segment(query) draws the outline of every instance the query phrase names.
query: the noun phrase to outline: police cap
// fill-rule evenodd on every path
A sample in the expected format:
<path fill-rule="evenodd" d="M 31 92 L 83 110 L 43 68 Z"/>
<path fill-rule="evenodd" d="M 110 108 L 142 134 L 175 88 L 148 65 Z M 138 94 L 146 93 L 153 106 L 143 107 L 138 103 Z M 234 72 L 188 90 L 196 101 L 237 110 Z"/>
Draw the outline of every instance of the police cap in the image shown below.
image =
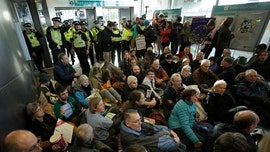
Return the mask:
<path fill-rule="evenodd" d="M 81 20 L 80 25 L 86 25 L 87 27 L 88 23 L 86 21 L 82 21 Z"/>
<path fill-rule="evenodd" d="M 23 27 L 31 27 L 32 26 L 31 23 L 25 23 L 24 22 Z"/>
<path fill-rule="evenodd" d="M 98 24 L 100 23 L 96 20 L 92 23 L 97 24 Z"/>
<path fill-rule="evenodd" d="M 61 18 L 59 17 L 53 17 L 52 20 L 53 21 L 61 22 Z"/>
<path fill-rule="evenodd" d="M 79 21 L 73 21 L 73 23 L 71 24 L 76 25 L 80 25 Z"/>

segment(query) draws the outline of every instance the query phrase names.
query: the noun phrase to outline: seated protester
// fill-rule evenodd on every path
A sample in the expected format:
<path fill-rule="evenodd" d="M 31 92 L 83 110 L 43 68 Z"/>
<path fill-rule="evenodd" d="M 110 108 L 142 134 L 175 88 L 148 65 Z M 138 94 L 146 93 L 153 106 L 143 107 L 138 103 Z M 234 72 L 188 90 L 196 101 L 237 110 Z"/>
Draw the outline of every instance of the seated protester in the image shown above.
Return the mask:
<path fill-rule="evenodd" d="M 187 86 L 191 85 L 195 85 L 196 83 L 192 75 L 190 74 L 192 74 L 191 71 L 191 67 L 189 65 L 185 65 L 181 70 L 180 75 L 182 79 L 182 83 Z"/>
<path fill-rule="evenodd" d="M 120 138 L 121 142 L 122 145 L 124 149 L 129 146 L 134 144 L 138 144 L 144 146 L 147 150 L 149 152 L 156 152 L 169 151 L 174 152 L 178 151 L 183 152 L 185 151 L 185 145 L 182 144 L 177 134 L 170 130 L 165 126 L 159 125 L 154 125 L 147 123 L 141 121 L 141 117 L 137 111 L 138 110 L 130 109 L 125 112 L 124 120 L 121 124 Z"/>
<path fill-rule="evenodd" d="M 42 148 L 40 144 L 38 144 L 38 138 L 31 132 L 26 130 L 20 129 L 21 130 L 16 130 L 12 131 L 7 135 L 6 136 L 3 141 L 3 146 L 2 150 L 5 152 L 27 152 L 31 151 L 38 152 L 42 152 Z"/>
<path fill-rule="evenodd" d="M 222 56 L 216 59 L 216 62 L 219 68 L 221 67 L 221 62 L 223 59 L 223 58 L 227 57 L 231 57 L 231 51 L 228 49 L 224 49 L 222 53 Z"/>
<path fill-rule="evenodd" d="M 171 76 L 170 80 L 170 82 L 167 86 L 164 92 L 164 96 L 162 100 L 163 102 L 164 111 L 164 115 L 165 117 L 167 121 L 169 117 L 173 108 L 178 101 L 180 100 L 182 91 L 184 90 L 181 79 L 181 77 L 178 73 L 175 73 Z"/>
<path fill-rule="evenodd" d="M 216 80 L 220 80 L 219 79 L 215 73 L 213 71 L 209 70 L 210 65 L 210 61 L 207 59 L 203 59 L 201 62 L 200 68 L 196 69 L 193 73 L 193 77 L 201 92 L 203 93 L 207 93 L 213 85 Z"/>
<path fill-rule="evenodd" d="M 89 73 L 89 77 L 90 79 L 93 75 L 93 72 L 94 68 L 99 68 L 100 70 L 100 74 L 101 72 L 101 66 L 97 61 L 93 66 L 93 68 L 92 66 Z"/>
<path fill-rule="evenodd" d="M 214 73 L 218 68 L 218 64 L 217 66 L 216 60 L 214 56 L 213 56 L 209 58 L 210 62 L 210 65 L 209 70 L 213 71 Z"/>
<path fill-rule="evenodd" d="M 110 119 L 101 115 L 101 113 L 105 111 L 105 106 L 103 100 L 100 98 L 92 98 L 89 103 L 89 108 L 85 111 L 85 115 L 87 123 L 93 127 L 94 131 L 94 138 L 97 140 L 99 140 L 110 146 L 112 149 L 116 150 L 117 148 L 117 140 L 110 138 L 114 136 L 115 131 L 113 131 L 114 127 L 118 127 L 113 124 L 113 120 Z"/>
<path fill-rule="evenodd" d="M 244 110 L 236 113 L 233 119 L 233 124 L 231 124 L 221 123 L 216 125 L 211 133 L 208 138 L 207 142 L 204 147 L 203 150 L 203 151 L 208 152 L 214 152 L 214 144 L 217 138 L 221 135 L 226 132 L 240 133 L 241 134 L 246 138 L 248 145 L 248 152 L 257 152 L 257 146 L 254 140 L 250 134 L 257 126 L 260 120 L 257 114 L 252 111 L 248 110 Z"/>
<path fill-rule="evenodd" d="M 169 79 L 169 77 L 167 73 L 164 69 L 164 68 L 161 67 L 158 59 L 154 60 L 151 66 L 151 69 L 154 70 L 155 76 L 155 86 L 158 88 L 166 89 L 165 88 L 167 84 L 166 84 Z"/>
<path fill-rule="evenodd" d="M 119 62 L 119 67 L 123 72 L 125 75 L 129 75 L 130 71 L 130 66 L 131 68 L 130 63 L 130 59 L 129 52 L 128 51 L 124 51 L 123 53 L 123 57 L 122 61 Z"/>
<path fill-rule="evenodd" d="M 121 92 L 123 88 L 124 82 L 126 81 L 126 77 L 123 73 L 123 72 L 120 68 L 116 66 L 111 63 L 105 62 L 102 68 L 102 75 L 101 79 L 104 84 L 109 82 L 114 89 L 118 92 Z"/>
<path fill-rule="evenodd" d="M 215 72 L 220 79 L 222 79 L 227 82 L 228 88 L 234 84 L 234 80 L 236 76 L 236 72 L 234 67 L 233 64 L 233 58 L 231 57 L 224 57 L 222 61 L 221 62 L 221 68 L 220 68 L 217 70 Z"/>
<path fill-rule="evenodd" d="M 168 123 L 169 128 L 173 130 L 181 139 L 181 140 L 187 147 L 187 149 L 200 149 L 203 145 L 208 134 L 212 129 L 212 125 L 205 123 L 195 123 L 195 119 L 194 117 L 196 113 L 196 106 L 195 102 L 197 102 L 198 98 L 197 91 L 193 89 L 185 89 L 182 94 L 180 101 L 177 102 L 173 109 L 169 118 Z"/>
<path fill-rule="evenodd" d="M 89 102 L 86 98 L 91 95 L 91 93 L 92 89 L 93 89 L 91 84 L 87 76 L 83 74 L 83 75 L 80 76 L 78 80 L 78 83 L 75 85 L 74 90 L 75 97 L 79 100 L 80 104 L 84 107 L 88 107 Z"/>
<path fill-rule="evenodd" d="M 262 50 L 258 52 L 258 59 L 251 64 L 250 65 L 248 68 L 250 68 L 256 70 L 258 74 L 262 75 L 263 76 L 265 80 L 270 81 L 270 72 L 269 74 L 270 68 L 270 58 L 268 58 L 268 51 L 264 50 Z"/>
<path fill-rule="evenodd" d="M 138 81 L 138 84 L 141 84 L 144 78 L 144 73 L 142 73 L 142 71 L 138 65 L 135 65 L 131 66 L 130 76 L 131 75 L 132 75 L 136 77 L 137 77 Z"/>
<path fill-rule="evenodd" d="M 161 62 L 165 61 L 167 55 L 170 54 L 171 54 L 171 50 L 169 46 L 166 46 L 164 49 L 163 53 L 160 55 L 159 60 Z"/>
<path fill-rule="evenodd" d="M 55 65 L 54 70 L 54 76 L 55 80 L 61 84 L 62 85 L 66 87 L 71 85 L 73 80 L 75 83 L 77 80 L 77 76 L 78 78 L 80 74 L 76 72 L 72 66 L 72 65 L 69 64 L 69 59 L 66 53 L 61 53 L 57 56 L 59 57 L 59 62 Z"/>
<path fill-rule="evenodd" d="M 217 152 L 222 152 L 226 151 L 226 152 L 230 151 L 237 152 L 248 152 L 248 144 L 246 138 L 241 133 L 237 133 L 227 132 L 217 138 L 214 145 L 214 151 Z"/>
<path fill-rule="evenodd" d="M 190 65 L 190 60 L 187 58 L 185 58 L 181 61 L 179 61 L 177 62 L 175 67 L 176 71 L 176 72 L 180 72 L 182 70 L 183 66 L 188 65 Z"/>
<path fill-rule="evenodd" d="M 191 52 L 190 51 L 191 48 L 189 44 L 188 46 L 185 46 L 184 51 L 180 51 L 179 53 L 174 56 L 174 58 L 177 58 L 178 56 L 178 60 L 182 61 L 184 58 L 189 58 L 190 61 L 193 62 L 193 56 Z"/>
<path fill-rule="evenodd" d="M 100 69 L 96 67 L 93 70 L 93 76 L 91 77 L 90 78 L 91 83 L 94 89 L 100 90 L 99 92 L 100 94 L 103 99 L 107 98 L 111 102 L 117 103 L 117 102 L 121 101 L 121 97 L 117 91 L 112 87 L 106 88 L 108 89 L 104 88 L 103 87 L 104 84 L 103 84 L 100 78 Z"/>
<path fill-rule="evenodd" d="M 105 152 L 113 152 L 113 150 L 108 146 L 100 141 L 96 140 L 95 141 L 93 127 L 88 124 L 82 124 L 77 128 L 75 142 L 72 150 L 78 152 L 100 152 L 98 151 Z"/>
<path fill-rule="evenodd" d="M 270 118 L 269 107 L 270 109 L 270 99 L 267 94 L 268 90 L 268 86 L 269 87 L 267 83 L 262 81 L 257 78 L 257 74 L 256 70 L 252 69 L 249 69 L 245 71 L 245 78 L 241 81 L 240 82 L 237 89 L 237 93 L 240 97 L 240 103 L 241 103 L 246 106 L 250 109 L 256 112 L 259 116 L 261 120 L 260 125 L 264 127 L 265 128 L 270 128 L 269 120 Z"/>
<path fill-rule="evenodd" d="M 34 133 L 36 137 L 40 137 L 41 138 L 41 142 L 40 144 L 43 150 L 43 152 L 49 152 L 53 151 L 54 152 L 58 152 L 61 148 L 58 146 L 54 144 L 50 144 L 49 140 L 52 135 L 53 135 L 56 124 L 56 119 L 55 119 L 50 115 L 46 113 L 43 112 L 43 110 L 37 102 L 31 102 L 33 103 L 28 103 L 26 107 L 26 111 L 30 119 L 28 123 L 27 122 L 28 126 L 27 129 L 33 133 Z"/>
<path fill-rule="evenodd" d="M 151 51 L 146 51 L 144 57 L 140 63 L 139 64 L 139 65 L 141 69 L 143 74 L 145 74 L 145 72 L 149 69 L 150 69 L 151 66 L 155 58 L 155 54 Z"/>
<path fill-rule="evenodd" d="M 155 73 L 153 69 L 149 69 L 149 71 L 148 69 L 145 77 L 142 83 L 142 85 L 145 85 L 149 87 L 151 91 L 151 93 L 153 93 L 158 101 L 160 101 L 164 92 L 162 89 L 154 87 L 156 86 L 155 79 Z M 147 96 L 148 99 L 150 95 L 149 93 L 149 96 Z"/>
<path fill-rule="evenodd" d="M 137 89 L 138 85 L 138 81 L 136 77 L 132 75 L 130 75 L 129 77 L 128 75 L 127 82 L 124 84 L 123 89 L 121 96 L 123 102 L 126 102 L 129 96 L 129 95 L 132 91 Z"/>
<path fill-rule="evenodd" d="M 254 50 L 255 51 L 251 51 L 254 52 L 253 55 L 245 65 L 245 67 L 248 67 L 256 61 L 258 60 L 258 53 L 262 50 L 266 50 L 267 49 L 267 45 L 262 43 L 262 44 L 257 45 Z"/>
<path fill-rule="evenodd" d="M 190 65 L 192 69 L 192 74 L 196 69 L 200 68 L 201 62 L 203 59 L 203 53 L 202 52 L 198 52 L 194 61 L 189 63 L 191 64 Z"/>
<path fill-rule="evenodd" d="M 137 58 L 136 54 L 136 50 L 132 49 L 130 51 L 130 59 L 133 59 L 137 65 L 138 64 L 139 64 L 138 58 Z M 131 61 L 130 62 L 131 64 Z"/>
<path fill-rule="evenodd" d="M 145 95 L 141 91 L 137 90 L 135 90 L 131 92 L 128 99 L 127 104 L 124 110 L 125 111 L 127 111 L 129 109 L 136 109 L 140 115 L 143 121 L 144 119 L 144 117 L 148 117 L 152 112 L 152 108 L 156 105 L 156 102 L 154 98 L 151 102 L 146 101 Z M 156 122 L 152 121 L 150 123 L 154 124 Z"/>
<path fill-rule="evenodd" d="M 56 93 L 55 88 L 57 88 L 60 84 L 57 82 L 51 79 L 50 78 L 46 73 L 41 73 L 39 77 L 39 80 L 40 84 L 38 89 L 43 93 L 47 100 L 50 104 L 55 104 L 56 100 L 57 102 L 58 97 Z"/>
<path fill-rule="evenodd" d="M 165 60 L 160 63 L 161 67 L 165 70 L 169 77 L 171 77 L 172 74 L 176 72 L 175 68 L 176 70 L 175 65 L 176 65 L 172 58 L 173 57 L 172 54 L 171 55 L 170 53 L 166 55 Z"/>
<path fill-rule="evenodd" d="M 248 109 L 244 106 L 242 106 L 236 107 L 236 102 L 234 98 L 232 97 L 228 91 L 226 91 L 227 83 L 223 80 L 217 80 L 214 84 L 213 88 L 212 89 L 214 90 L 210 90 L 205 98 L 202 103 L 204 109 L 208 116 L 208 121 L 209 123 L 214 124 L 218 122 L 227 123 L 228 123 L 232 124 L 233 118 L 236 112 L 238 111 Z"/>
<path fill-rule="evenodd" d="M 69 96 L 67 88 L 63 86 L 59 86 L 61 87 L 56 88 L 56 91 L 58 95 L 58 99 L 59 98 L 54 106 L 54 112 L 57 118 L 61 119 L 67 122 L 71 122 L 77 125 L 77 118 L 78 116 L 83 110 L 79 102 L 73 98 L 74 97 Z"/>

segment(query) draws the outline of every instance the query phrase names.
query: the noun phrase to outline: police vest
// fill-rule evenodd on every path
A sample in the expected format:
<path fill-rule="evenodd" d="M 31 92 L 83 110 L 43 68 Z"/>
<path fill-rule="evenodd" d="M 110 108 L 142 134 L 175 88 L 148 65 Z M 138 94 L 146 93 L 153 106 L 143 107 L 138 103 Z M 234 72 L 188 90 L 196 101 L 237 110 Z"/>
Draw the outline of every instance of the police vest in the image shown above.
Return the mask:
<path fill-rule="evenodd" d="M 54 30 L 55 29 L 51 29 L 51 32 L 52 40 L 60 46 L 62 46 L 63 42 L 62 44 L 62 38 L 61 34 L 60 29 Z"/>
<path fill-rule="evenodd" d="M 97 41 L 97 36 L 99 32 L 99 30 L 98 29 L 94 27 L 94 29 L 93 27 L 91 31 L 93 38 L 93 39 L 96 43 Z"/>
<path fill-rule="evenodd" d="M 69 30 L 64 33 L 66 41 L 70 42 L 71 44 L 71 40 L 69 39 L 73 38 L 74 29 L 71 27 L 68 29 Z"/>
<path fill-rule="evenodd" d="M 128 29 L 124 28 L 123 31 L 122 36 L 122 40 L 129 41 L 130 41 L 131 37 L 132 37 L 132 33 L 131 29 Z"/>
<path fill-rule="evenodd" d="M 121 37 L 120 32 L 117 28 L 116 30 L 112 30 L 113 34 L 112 33 L 112 38 L 113 42 L 120 42 L 121 41 Z"/>
<path fill-rule="evenodd" d="M 86 44 L 84 40 L 83 40 L 81 36 L 83 35 L 81 34 L 76 34 L 75 32 L 74 37 L 74 42 L 73 43 L 75 48 L 82 48 L 86 46 Z"/>
<path fill-rule="evenodd" d="M 31 44 L 31 45 L 33 48 L 36 47 L 40 46 L 40 43 L 37 38 L 35 34 L 36 33 L 31 32 L 30 34 L 27 34 L 27 36 Z"/>
<path fill-rule="evenodd" d="M 90 40 L 91 42 L 90 32 L 91 31 L 85 30 L 87 31 L 83 31 L 83 32 L 86 36 L 89 42 Z"/>

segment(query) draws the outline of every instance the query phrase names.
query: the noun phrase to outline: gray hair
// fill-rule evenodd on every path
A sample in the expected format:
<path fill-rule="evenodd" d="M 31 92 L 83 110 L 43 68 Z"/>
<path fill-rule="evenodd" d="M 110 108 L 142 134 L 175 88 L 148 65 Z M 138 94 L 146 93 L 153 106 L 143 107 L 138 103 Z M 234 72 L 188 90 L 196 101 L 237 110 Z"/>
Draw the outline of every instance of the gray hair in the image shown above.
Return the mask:
<path fill-rule="evenodd" d="M 90 125 L 85 123 L 86 124 L 81 124 L 77 129 L 76 134 L 79 141 L 80 139 L 83 143 L 87 143 L 87 142 L 92 140 L 94 137 L 93 129 L 91 125 L 90 127 Z"/>
<path fill-rule="evenodd" d="M 26 107 L 26 111 L 29 116 L 32 117 L 35 113 L 37 110 L 39 106 L 40 108 L 40 105 L 36 102 L 30 102 L 32 103 L 28 103 Z"/>
<path fill-rule="evenodd" d="M 226 81 L 222 80 L 217 80 L 214 84 L 213 86 L 215 87 L 219 85 L 219 84 L 223 84 L 227 85 Z"/>
<path fill-rule="evenodd" d="M 180 73 L 183 74 L 183 71 L 186 69 L 190 69 L 191 71 L 191 66 L 187 65 L 183 66 Z"/>
<path fill-rule="evenodd" d="M 173 73 L 170 79 L 170 83 L 171 82 L 173 81 L 175 77 L 180 77 L 181 78 L 180 74 L 178 73 Z"/>
<path fill-rule="evenodd" d="M 210 64 L 210 60 L 206 59 L 203 59 L 201 62 L 200 66 L 201 64 L 201 66 L 205 64 L 206 63 Z"/>
<path fill-rule="evenodd" d="M 251 73 L 253 72 L 256 73 L 257 76 L 257 71 L 253 69 L 249 69 L 245 71 L 245 76 L 247 76 Z"/>
<path fill-rule="evenodd" d="M 89 81 L 89 80 L 87 76 L 83 74 L 83 75 L 80 76 L 78 80 L 79 85 L 81 85 L 83 82 L 88 81 Z"/>
<path fill-rule="evenodd" d="M 231 55 L 231 53 L 230 49 L 227 48 L 222 51 L 225 52 L 225 51 Z"/>

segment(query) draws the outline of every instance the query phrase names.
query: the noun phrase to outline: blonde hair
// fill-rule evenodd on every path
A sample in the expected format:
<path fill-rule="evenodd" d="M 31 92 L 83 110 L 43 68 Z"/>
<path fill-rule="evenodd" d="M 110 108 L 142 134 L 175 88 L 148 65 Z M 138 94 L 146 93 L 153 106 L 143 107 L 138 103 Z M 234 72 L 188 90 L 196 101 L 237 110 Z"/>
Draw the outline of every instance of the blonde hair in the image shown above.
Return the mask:
<path fill-rule="evenodd" d="M 270 133 L 267 133 L 258 144 L 258 152 L 268 152 L 268 151 L 270 148 Z"/>
<path fill-rule="evenodd" d="M 81 85 L 83 82 L 88 81 L 89 81 L 89 80 L 87 76 L 83 74 L 83 75 L 80 76 L 78 80 L 79 85 Z"/>

